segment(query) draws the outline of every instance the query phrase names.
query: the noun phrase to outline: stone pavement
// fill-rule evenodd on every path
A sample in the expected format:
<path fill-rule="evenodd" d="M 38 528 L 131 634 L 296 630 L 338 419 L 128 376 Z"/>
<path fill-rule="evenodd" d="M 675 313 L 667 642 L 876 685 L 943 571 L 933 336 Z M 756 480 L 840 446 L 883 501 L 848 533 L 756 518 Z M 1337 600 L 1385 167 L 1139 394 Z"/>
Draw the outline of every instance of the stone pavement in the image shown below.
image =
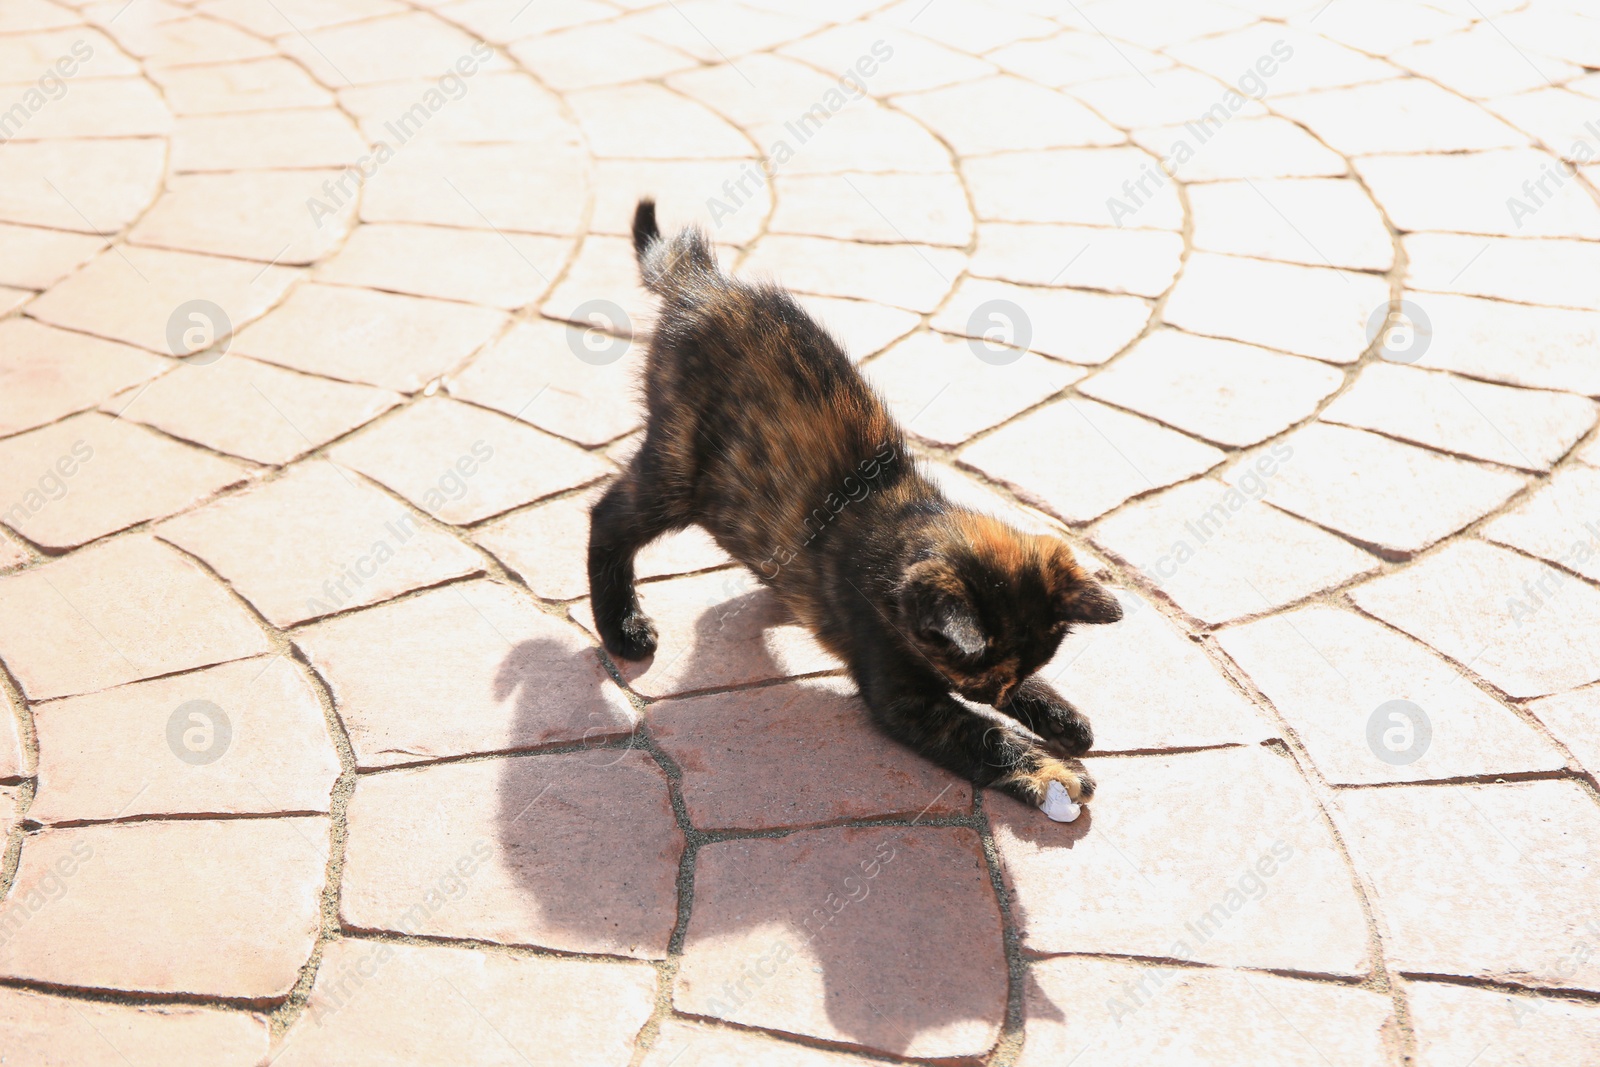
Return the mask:
<path fill-rule="evenodd" d="M 1600 1063 L 1600 342 L 1600 19 L 1591 0 L 1171 0 L 1167 3 L 934 0 L 0 0 L 0 1064 L 1019 1064 L 1572 1065 Z M 1125 621 L 1073 636 L 1047 671 L 1097 723 L 1099 796 L 1070 826 L 955 779 L 875 735 L 840 669 L 701 534 L 660 542 L 640 562 L 664 645 L 648 665 L 610 664 L 591 635 L 584 574 L 585 506 L 637 440 L 633 385 L 651 315 L 624 236 L 639 194 L 657 195 L 667 224 L 700 220 L 732 269 L 783 279 L 837 332 L 912 430 L 920 456 L 958 498 L 1061 533 L 1120 590 Z"/>

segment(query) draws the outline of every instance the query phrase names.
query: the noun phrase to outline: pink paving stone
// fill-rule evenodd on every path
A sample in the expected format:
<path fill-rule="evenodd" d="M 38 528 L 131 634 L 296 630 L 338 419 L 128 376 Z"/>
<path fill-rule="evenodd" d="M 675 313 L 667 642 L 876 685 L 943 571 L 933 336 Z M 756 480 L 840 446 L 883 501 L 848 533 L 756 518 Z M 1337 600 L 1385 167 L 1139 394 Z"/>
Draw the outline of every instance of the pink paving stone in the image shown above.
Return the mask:
<path fill-rule="evenodd" d="M 1006 978 L 999 912 L 977 834 L 963 827 L 887 827 L 808 830 L 779 839 L 745 839 L 708 844 L 697 853 L 695 897 L 673 1000 L 679 1011 L 908 1057 L 980 1057 L 996 1040 L 1004 1014 Z"/>
<path fill-rule="evenodd" d="M 0 31 L 13 32 L 40 30 L 72 25 L 78 21 L 70 12 L 54 4 L 36 0 L 24 0 L 8 11 L 0 27 Z"/>
<path fill-rule="evenodd" d="M 4 530 L 0 530 L 0 571 L 6 570 L 19 566 L 32 558 L 28 549 Z"/>
<path fill-rule="evenodd" d="M 1350 592 L 1358 607 L 1407 632 L 1480 675 L 1515 698 L 1539 696 L 1570 689 L 1600 678 L 1600 592 L 1578 579 L 1535 560 L 1473 540 L 1461 540 L 1407 568 L 1376 579 Z"/>
<path fill-rule="evenodd" d="M 139 214 L 158 193 L 164 171 L 165 145 L 159 139 L 105 140 L 40 142 L 9 144 L 0 165 L 0 220 L 98 234 L 113 234 Z"/>
<path fill-rule="evenodd" d="M 868 302 L 828 297 L 808 296 L 799 298 L 800 305 L 824 326 L 852 359 L 858 361 L 876 354 L 920 325 L 920 316 L 904 310 Z"/>
<path fill-rule="evenodd" d="M 1522 306 L 1505 302 L 1439 294 L 1423 294 L 1412 298 L 1422 305 L 1433 326 L 1433 340 L 1419 362 L 1421 366 L 1449 370 L 1492 381 L 1600 396 L 1600 314 L 1590 311 Z M 1507 351 L 1517 352 L 1517 359 L 1505 359 Z"/>
<path fill-rule="evenodd" d="M 1208 657 L 1196 641 L 1165 620 L 1150 603 L 1127 591 L 1116 594 L 1124 610 L 1124 620 L 1109 626 L 1087 626 L 1072 632 L 1059 648 L 1057 655 L 1038 672 L 1093 721 L 1096 752 L 1139 751 L 1259 742 L 1279 733 Z M 1161 663 L 1160 671 L 1148 670 L 1149 663 Z"/>
<path fill-rule="evenodd" d="M 270 649 L 256 622 L 212 578 L 178 553 L 148 537 L 137 534 L 77 552 L 64 559 L 0 579 L 0 654 L 30 701 L 89 692 L 135 680 L 263 653 Z"/>
<path fill-rule="evenodd" d="M 123 818 L 147 815 L 326 813 L 340 765 L 316 691 L 298 667 L 282 656 L 239 661 L 169 678 L 138 682 L 93 694 L 34 704 L 32 712 L 39 745 L 39 788 L 28 817 L 42 823 Z"/>
<path fill-rule="evenodd" d="M 422 223 L 517 232 L 564 234 L 580 229 L 584 205 L 584 158 L 574 133 L 565 133 L 561 140 L 551 137 L 537 144 L 452 144 L 415 146 L 399 153 L 362 186 L 361 218 L 367 222 Z"/>
<path fill-rule="evenodd" d="M 911 242 L 964 248 L 971 240 L 973 223 L 963 187 L 955 174 L 854 174 L 779 176 L 775 181 L 777 206 L 768 225 L 769 232 L 876 242 Z"/>
<path fill-rule="evenodd" d="M 0 322 L 0 434 L 11 434 L 53 421 L 70 412 L 87 408 L 121 390 L 142 384 L 173 365 L 138 349 L 58 329 L 21 317 Z"/>
<path fill-rule="evenodd" d="M 177 173 L 264 169 L 347 168 L 369 153 L 366 145 L 348 117 L 333 107 L 189 116 L 179 118 L 172 139 L 172 167 Z M 308 184 L 306 197 L 316 196 L 322 177 Z"/>
<path fill-rule="evenodd" d="M 100 32 L 81 25 L 68 24 L 53 30 L 40 30 L 21 34 L 7 33 L 0 43 L 0 67 L 5 83 L 21 85 L 36 81 L 38 74 L 64 56 L 70 56 L 72 43 L 82 40 L 93 54 L 76 65 L 74 77 L 78 79 L 103 78 L 140 74 L 140 68 L 137 62 L 121 52 Z"/>
<path fill-rule="evenodd" d="M 648 719 L 653 738 L 684 773 L 680 786 L 690 820 L 697 829 L 771 829 L 883 816 L 963 815 L 971 810 L 972 786 L 889 740 L 873 726 L 851 683 L 827 679 L 662 702 L 652 707 Z"/>
<path fill-rule="evenodd" d="M 54 284 L 88 260 L 107 243 L 102 237 L 0 223 L 0 283 L 30 289 L 44 289 Z"/>
<path fill-rule="evenodd" d="M 359 226 L 341 251 L 319 268 L 317 277 L 324 281 L 512 309 L 529 304 L 550 287 L 571 249 L 571 240 L 531 235 L 496 233 L 492 230 L 461 230 L 428 226 L 370 224 Z"/>
<path fill-rule="evenodd" d="M 1594 859 L 1600 840 L 1600 815 L 1580 784 L 1574 781 L 1533 781 L 1479 785 L 1449 785 L 1341 792 L 1338 819 L 1356 864 L 1370 884 L 1389 965 L 1402 973 L 1473 976 L 1524 985 L 1595 990 L 1600 984 L 1600 960 L 1572 958 L 1572 946 L 1593 939 L 1594 902 L 1600 879 Z"/>
<path fill-rule="evenodd" d="M 624 86 L 593 89 L 569 93 L 566 99 L 584 130 L 590 151 L 598 158 L 754 158 L 756 149 L 745 135 L 709 109 L 653 83 L 643 82 Z"/>
<path fill-rule="evenodd" d="M 1008 484 L 1024 498 L 1071 523 L 1090 522 L 1133 497 L 1204 472 L 1225 458 L 1219 450 L 1176 432 L 1094 401 L 1069 398 L 1031 413 L 961 452 L 960 463 Z M 1062 465 L 1061 456 L 1075 457 L 1070 470 Z"/>
<path fill-rule="evenodd" d="M 1480 1056 L 1475 1067 L 1516 1067 L 1520 1064 L 1538 1063 L 1552 1067 L 1580 1067 L 1592 1061 L 1600 1042 L 1600 1011 L 1594 1004 L 1549 998 L 1509 995 L 1504 992 L 1443 983 L 1412 982 L 1405 989 L 1417 1046 L 1416 1061 L 1419 1067 L 1447 1067 Z M 1592 946 L 1596 935 L 1590 930 L 1582 940 Z"/>
<path fill-rule="evenodd" d="M 205 13 L 241 27 L 262 37 L 275 37 L 357 21 L 404 10 L 403 6 L 393 0 L 335 0 L 326 3 L 321 0 L 286 0 L 281 4 L 274 0 L 274 5 L 259 4 L 251 0 L 210 0 L 202 6 Z"/>
<path fill-rule="evenodd" d="M 763 238 L 740 267 L 742 277 L 770 277 L 799 292 L 870 300 L 919 312 L 931 312 L 945 298 L 965 260 L 964 254 L 950 249 L 910 245 L 870 245 L 806 237 L 775 235 Z"/>
<path fill-rule="evenodd" d="M 964 157 L 1000 152 L 1124 144 L 1125 135 L 1068 95 L 1004 74 L 926 92 L 895 97 L 894 106 L 918 118 Z"/>
<path fill-rule="evenodd" d="M 1347 155 L 1370 155 L 1378 153 L 1460 152 L 1528 145 L 1528 138 L 1482 108 L 1429 81 L 1411 77 L 1337 90 L 1277 98 L 1273 106 L 1290 118 L 1305 124 L 1334 149 Z"/>
<path fill-rule="evenodd" d="M 186 343 L 183 352 L 175 352 L 169 338 L 169 323 L 196 323 L 194 312 L 179 314 L 182 306 L 192 301 L 205 300 L 221 308 L 235 332 L 276 304 L 302 272 L 297 269 L 162 249 L 123 246 L 103 253 L 78 272 L 32 302 L 27 311 L 33 317 L 59 326 L 125 342 L 164 354 L 187 355 L 196 349 Z M 226 334 L 207 314 L 205 337 L 214 343 Z"/>
<path fill-rule="evenodd" d="M 613 344 L 613 337 L 638 338 L 648 333 L 654 321 L 657 298 L 641 286 L 636 254 L 629 239 L 589 235 L 558 286 L 551 291 L 540 308 L 545 316 L 594 328 L 581 337 L 595 359 L 610 358 L 622 346 Z M 726 266 L 732 257 L 724 255 L 720 257 Z"/>
<path fill-rule="evenodd" d="M 1566 182 L 1536 210 L 1521 200 L 1531 213 L 1513 215 L 1503 198 L 1482 196 L 1482 189 L 1507 189 L 1507 196 L 1516 196 L 1523 182 L 1540 178 L 1547 166 L 1554 168 L 1557 162 L 1548 154 L 1527 147 L 1462 154 L 1371 156 L 1357 159 L 1354 165 L 1394 225 L 1402 231 L 1435 230 L 1506 236 L 1600 238 L 1600 210 L 1576 182 Z"/>
<path fill-rule="evenodd" d="M 1183 211 L 1170 182 L 1154 186 L 1154 192 L 1137 204 L 1127 204 L 1122 184 L 1137 181 L 1148 172 L 1159 174 L 1157 158 L 1137 148 L 1074 149 L 1010 154 L 966 160 L 962 168 L 980 221 L 1071 223 L 1099 226 L 1120 225 L 1177 231 L 1182 227 Z M 1110 213 L 1106 202 L 1115 198 L 1133 213 Z M 1078 190 L 1072 197 L 1060 196 L 1063 188 Z"/>
<path fill-rule="evenodd" d="M 29 763 L 22 747 L 19 732 L 19 722 L 24 712 L 14 699 L 4 690 L 0 688 L 0 780 L 22 778 Z"/>
<path fill-rule="evenodd" d="M 479 556 L 448 535 L 418 523 L 411 510 L 328 461 L 315 461 L 294 470 L 285 476 L 161 525 L 160 535 L 204 560 L 275 626 L 288 626 L 316 617 L 385 600 L 411 590 L 483 570 Z"/>
<path fill-rule="evenodd" d="M 69 549 L 139 522 L 161 518 L 190 507 L 227 488 L 242 484 L 253 474 L 250 469 L 98 412 L 89 412 L 0 441 L 0 500 L 16 501 L 3 515 L 6 522 L 34 543 L 51 550 Z"/>
<path fill-rule="evenodd" d="M 225 174 L 177 175 L 170 180 L 167 192 L 131 231 L 129 239 L 133 243 L 292 265 L 313 263 L 331 252 L 342 242 L 354 223 L 355 205 L 351 200 L 314 215 L 307 208 L 308 199 L 321 197 L 320 183 L 336 178 L 338 171 L 249 171 Z"/>
<path fill-rule="evenodd" d="M 771 592 L 761 587 L 751 572 L 739 569 L 646 583 L 639 588 L 640 603 L 659 629 L 659 649 L 649 661 L 617 663 L 630 688 L 651 698 L 836 670 L 843 666 L 816 643 L 810 633 L 789 617 Z M 587 599 L 572 607 L 572 616 L 592 632 L 593 622 Z"/>
<path fill-rule="evenodd" d="M 1349 170 L 1345 161 L 1298 126 L 1275 115 L 1231 120 L 1200 143 L 1193 129 L 1180 124 L 1132 131 L 1131 136 L 1138 145 L 1170 161 L 1175 176 L 1187 182 L 1256 178 L 1339 177 Z"/>
<path fill-rule="evenodd" d="M 804 1045 L 776 1040 L 758 1032 L 720 1027 L 670 1017 L 664 1020 L 645 1058 L 641 1061 L 642 1067 L 671 1067 L 678 1064 L 692 1063 L 698 1067 L 743 1067 L 747 1064 L 758 1063 L 771 1067 L 861 1067 L 878 1061 Z M 695 1054 L 688 1059 L 683 1059 L 691 1050 Z"/>
<path fill-rule="evenodd" d="M 0 1034 L 5 1034 L 8 1054 L 24 1064 L 72 1063 L 90 1067 L 155 1067 L 178 1062 L 205 1063 L 223 1067 L 254 1067 L 268 1054 L 269 1032 L 265 1018 L 252 1014 L 173 1005 L 147 1007 L 51 996 L 23 989 L 0 989 Z"/>
<path fill-rule="evenodd" d="M 1489 238 L 1463 234 L 1415 233 L 1401 239 L 1407 256 L 1407 286 L 1415 289 L 1496 298 L 1524 303 L 1600 310 L 1600 295 L 1587 280 L 1600 270 L 1600 251 L 1592 241 L 1551 239 Z M 1432 297 L 1411 297 L 1431 305 Z"/>
<path fill-rule="evenodd" d="M 778 54 L 793 57 L 824 71 L 840 74 L 852 69 L 867 82 L 875 96 L 919 91 L 968 80 L 994 72 L 992 64 L 878 21 L 849 23 L 783 46 Z"/>
<path fill-rule="evenodd" d="M 636 717 L 626 698 L 601 667 L 596 650 L 575 627 L 541 612 L 526 596 L 495 583 L 475 580 L 319 623 L 297 631 L 294 638 L 331 689 L 361 769 L 476 753 L 508 751 L 555 742 L 597 741 L 627 735 Z"/>
<path fill-rule="evenodd" d="M 1091 761 L 1099 789 L 1085 815 L 1072 824 L 1053 823 L 1033 808 L 999 794 L 986 795 L 1023 948 L 1032 953 L 1109 953 L 1334 975 L 1364 975 L 1369 969 L 1366 922 L 1349 870 L 1309 790 L 1289 758 L 1261 746 L 1166 756 L 1129 757 Z"/>
<path fill-rule="evenodd" d="M 715 234 L 716 241 L 738 245 L 747 243 L 760 233 L 771 208 L 771 184 L 748 159 L 704 160 L 617 160 L 596 160 L 592 182 L 595 200 L 589 226 L 589 233 L 625 237 L 631 233 L 631 219 L 637 201 L 644 196 L 656 196 L 663 233 L 693 223 Z M 708 202 L 706 191 L 743 178 L 748 195 L 736 206 L 717 198 Z M 753 174 L 762 177 L 759 186 L 752 193 Z M 735 207 L 732 215 L 725 213 L 727 207 Z"/>
<path fill-rule="evenodd" d="M 1197 333 L 1234 339 L 1337 363 L 1354 363 L 1370 344 L 1365 327 L 1374 309 L 1389 302 L 1389 287 L 1383 279 L 1372 275 L 1326 268 L 1274 263 L 1197 252 L 1189 257 L 1184 272 L 1162 313 L 1166 323 Z"/>
<path fill-rule="evenodd" d="M 1600 471 L 1585 466 L 1568 465 L 1513 508 L 1490 522 L 1482 530 L 1488 540 L 1507 545 L 1554 563 L 1594 580 L 1600 580 Z"/>
<path fill-rule="evenodd" d="M 1592 774 L 1600 764 L 1600 689 L 1588 688 L 1535 701 L 1527 705 L 1529 711 L 1571 750 L 1581 765 Z"/>
<path fill-rule="evenodd" d="M 587 484 L 611 472 L 611 464 L 572 445 L 499 414 L 438 396 L 424 398 L 360 435 L 336 445 L 330 454 L 336 461 L 381 482 L 442 522 L 458 524 L 474 522 L 548 495 Z"/>
<path fill-rule="evenodd" d="M 550 145 L 553 166 L 556 146 L 577 147 L 577 127 L 561 112 L 559 98 L 524 73 L 473 74 L 465 94 L 456 88 L 449 97 L 429 78 L 342 89 L 339 95 L 340 103 L 357 116 L 363 132 L 371 142 L 466 145 L 496 142 L 526 142 Z M 420 113 L 404 116 L 420 101 L 430 116 L 422 120 Z M 448 101 L 434 111 L 427 105 Z"/>
<path fill-rule="evenodd" d="M 1516 713 L 1496 702 L 1432 653 L 1366 617 L 1324 606 L 1315 605 L 1218 633 L 1219 643 L 1287 720 L 1327 781 L 1342 784 L 1395 783 L 1562 769 L 1567 759 Z M 1424 747 L 1413 723 L 1409 741 L 1400 736 L 1387 753 L 1388 730 L 1400 723 L 1383 709 L 1395 700 L 1420 706 L 1432 731 Z M 1374 720 L 1380 733 L 1376 749 L 1368 736 Z"/>
<path fill-rule="evenodd" d="M 1258 347 L 1162 329 L 1142 338 L 1119 362 L 1080 384 L 1079 392 L 1151 416 L 1168 425 L 1225 445 L 1248 446 L 1277 434 L 1314 413 L 1319 403 L 1343 384 L 1344 375 L 1320 362 L 1272 352 Z"/>
<path fill-rule="evenodd" d="M 788 12 L 743 5 L 725 0 L 686 0 L 680 15 L 662 7 L 623 18 L 619 24 L 655 40 L 671 45 L 705 63 L 728 62 L 751 52 L 772 48 L 821 29 L 826 22 Z M 716 26 L 718 39 L 714 45 L 696 27 L 707 24 Z"/>
<path fill-rule="evenodd" d="M 329 844 L 329 824 L 324 817 L 293 817 L 273 819 L 188 820 L 50 829 L 28 836 L 10 897 L 0 907 L 0 925 L 20 919 L 21 927 L 0 949 L 0 976 L 56 985 L 259 1000 L 287 997 L 315 943 Z M 50 893 L 45 881 L 66 882 L 66 891 Z"/>
<path fill-rule="evenodd" d="M 1379 361 L 1364 368 L 1356 383 L 1321 414 L 1327 421 L 1368 429 L 1443 450 L 1533 471 L 1547 470 L 1596 424 L 1596 409 L 1592 401 L 1567 394 L 1507 388 Z"/>
<path fill-rule="evenodd" d="M 1139 501 L 1096 525 L 1091 532 L 1094 543 L 1138 568 L 1183 610 L 1212 624 L 1270 610 L 1379 568 L 1379 560 L 1342 539 L 1261 503 L 1259 488 L 1249 495 L 1215 480 L 1202 479 Z M 1263 453 L 1254 460 L 1259 480 L 1272 477 L 1294 454 Z"/>
<path fill-rule="evenodd" d="M 1151 966 L 1115 960 L 1055 959 L 1032 964 L 1024 998 L 1024 1041 L 1018 1067 L 1067 1064 L 1076 1054 L 1084 1062 L 1221 1067 L 1245 1063 L 1270 1063 L 1291 1067 L 1324 1067 L 1327 1063 L 1375 1065 L 1394 1063 L 1395 1025 L 1392 1000 L 1372 991 L 1265 974 Z"/>
<path fill-rule="evenodd" d="M 647 959 L 663 959 L 677 915 L 676 882 L 684 839 L 674 820 L 665 776 L 644 751 L 597 750 L 590 752 L 479 761 L 391 771 L 360 778 L 351 804 L 340 918 L 348 927 L 478 940 Z"/>
<path fill-rule="evenodd" d="M 307 75 L 301 67 L 282 57 L 271 57 L 258 60 L 200 67 L 158 68 L 150 72 L 151 79 L 161 86 L 168 105 L 177 115 L 212 114 L 245 111 L 266 111 L 324 106 L 333 103 L 333 97 Z"/>
<path fill-rule="evenodd" d="M 155 88 L 144 78 L 124 78 L 84 79 L 73 84 L 74 91 L 64 94 L 15 131 L 9 141 L 111 137 L 164 136 L 172 131 L 173 119 Z"/>
<path fill-rule="evenodd" d="M 1136 297 L 1070 290 L 1018 286 L 1003 282 L 971 277 L 964 279 L 953 295 L 932 320 L 932 327 L 943 332 L 982 337 L 1000 335 L 1004 343 L 1021 347 L 1024 332 L 1029 336 L 1027 347 L 1036 352 L 1082 364 L 1102 364 L 1141 333 L 1150 317 L 1150 303 Z M 1004 303 L 1021 308 L 1021 322 L 1010 321 L 1017 317 Z"/>
<path fill-rule="evenodd" d="M 632 1053 L 635 1035 L 652 1013 L 656 976 L 646 965 L 611 961 L 512 956 L 475 949 L 387 943 L 346 938 L 327 945 L 305 1012 L 284 1036 L 271 1062 L 287 1067 L 312 1067 L 328 1063 L 365 1067 L 402 1062 L 416 1064 L 469 1063 L 486 1067 L 516 1067 L 537 1062 L 558 1062 L 576 1067 L 625 1067 Z"/>
<path fill-rule="evenodd" d="M 370 384 L 410 393 L 457 365 L 491 339 L 502 327 L 506 318 L 496 311 L 413 297 L 311 283 L 296 290 L 287 301 L 238 336 L 237 352 L 307 372 Z"/>
<path fill-rule="evenodd" d="M 524 38 L 511 44 L 508 50 L 517 61 L 538 76 L 543 83 L 561 92 L 588 89 L 661 76 L 699 67 L 694 59 L 680 51 L 612 24 L 597 26 L 582 26 Z M 602 49 L 610 61 L 606 63 L 593 63 L 593 56 Z"/>
<path fill-rule="evenodd" d="M 524 509 L 473 529 L 471 537 L 497 558 L 540 597 L 556 600 L 570 600 L 588 593 L 587 552 L 590 507 L 599 494 L 598 488 Z M 642 579 L 706 570 L 732 561 L 698 526 L 653 541 L 635 559 L 636 574 Z"/>
<path fill-rule="evenodd" d="M 479 43 L 476 53 L 473 37 L 424 12 L 409 12 L 344 26 L 322 28 L 302 34 L 287 33 L 278 40 L 283 53 L 301 63 L 323 84 L 336 88 L 412 78 L 439 78 L 462 58 L 474 64 L 479 72 L 508 70 L 508 62 Z"/>
<path fill-rule="evenodd" d="M 1064 285 L 1151 297 L 1158 296 L 1170 286 L 1180 267 L 1183 242 L 1177 234 L 1135 229 L 1116 230 L 1091 226 L 1001 223 L 983 223 L 978 226 L 977 245 L 968 268 L 972 276 L 1037 286 Z"/>
<path fill-rule="evenodd" d="M 918 436 L 944 445 L 956 445 L 1053 396 L 1087 373 L 1081 368 L 1065 366 L 1031 352 L 1022 352 L 977 340 L 920 331 L 899 342 L 863 368 L 866 378 L 879 392 L 903 427 Z M 1017 322 L 996 328 L 996 336 L 1016 336 Z M 1007 310 L 996 312 L 997 322 L 1017 317 Z M 996 363 L 979 357 L 980 350 Z"/>
<path fill-rule="evenodd" d="M 546 35 L 554 30 L 613 17 L 617 12 L 616 7 L 593 0 L 569 0 L 519 14 L 514 6 L 501 0 L 468 0 L 468 2 L 447 4 L 436 10 L 438 16 L 463 27 L 487 41 L 498 43 L 512 42 L 532 35 Z"/>
<path fill-rule="evenodd" d="M 1282 443 L 1295 450 L 1294 462 L 1282 466 L 1280 475 L 1268 482 L 1264 498 L 1275 506 L 1345 535 L 1389 558 L 1404 558 L 1459 530 L 1503 503 L 1526 484 L 1522 475 L 1481 466 L 1365 432 L 1318 422 L 1302 428 Z M 1224 476 L 1232 481 L 1236 472 L 1232 469 Z"/>
<path fill-rule="evenodd" d="M 389 391 L 300 374 L 236 355 L 207 365 L 182 365 L 149 386 L 126 391 L 102 405 L 103 410 L 128 420 L 156 427 L 173 436 L 260 463 L 282 465 L 380 415 L 404 399 Z"/>
<path fill-rule="evenodd" d="M 1317 178 L 1207 183 L 1190 190 L 1190 202 L 1195 221 L 1194 246 L 1202 250 L 1310 265 L 1381 271 L 1390 268 L 1394 257 L 1392 240 L 1375 206 L 1358 184 L 1351 180 Z"/>
<path fill-rule="evenodd" d="M 258 58 L 272 53 L 269 44 L 222 22 L 204 18 L 183 18 L 163 19 L 123 26 L 110 11 L 97 6 L 96 21 L 116 38 L 120 47 L 144 59 L 149 66 L 200 64 Z"/>

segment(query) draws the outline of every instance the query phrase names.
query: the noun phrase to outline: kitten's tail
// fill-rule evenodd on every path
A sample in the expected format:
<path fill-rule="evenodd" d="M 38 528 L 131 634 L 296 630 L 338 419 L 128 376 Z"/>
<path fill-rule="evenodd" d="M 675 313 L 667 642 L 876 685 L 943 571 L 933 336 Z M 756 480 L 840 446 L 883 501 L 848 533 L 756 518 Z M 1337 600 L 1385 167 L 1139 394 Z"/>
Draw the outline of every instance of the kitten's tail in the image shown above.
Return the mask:
<path fill-rule="evenodd" d="M 680 295 L 719 276 L 716 262 L 705 233 L 697 227 L 686 227 L 670 238 L 663 239 L 657 222 L 654 199 L 644 198 L 638 202 L 633 222 L 633 239 L 643 284 L 652 291 L 664 296 Z"/>

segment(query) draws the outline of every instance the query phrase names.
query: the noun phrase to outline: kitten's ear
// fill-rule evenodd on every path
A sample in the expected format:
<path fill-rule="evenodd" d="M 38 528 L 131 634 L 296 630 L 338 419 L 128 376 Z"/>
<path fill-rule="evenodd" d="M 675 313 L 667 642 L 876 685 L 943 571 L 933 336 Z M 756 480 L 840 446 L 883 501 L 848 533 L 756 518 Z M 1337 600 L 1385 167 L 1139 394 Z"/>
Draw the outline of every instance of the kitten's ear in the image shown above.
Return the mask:
<path fill-rule="evenodd" d="M 1062 599 L 1060 609 L 1061 618 L 1069 622 L 1078 622 L 1090 624 L 1108 624 L 1120 620 L 1123 615 L 1122 606 L 1113 594 L 1104 586 L 1090 579 L 1072 583 Z"/>
<path fill-rule="evenodd" d="M 935 560 L 927 560 L 911 568 L 901 584 L 899 597 L 902 616 L 920 639 L 942 638 L 968 656 L 980 654 L 986 645 L 985 635 L 968 600 L 964 586 L 950 568 Z"/>
<path fill-rule="evenodd" d="M 985 649 L 986 639 L 975 617 L 965 605 L 947 604 L 932 629 L 958 648 L 966 655 L 973 656 L 980 654 Z"/>

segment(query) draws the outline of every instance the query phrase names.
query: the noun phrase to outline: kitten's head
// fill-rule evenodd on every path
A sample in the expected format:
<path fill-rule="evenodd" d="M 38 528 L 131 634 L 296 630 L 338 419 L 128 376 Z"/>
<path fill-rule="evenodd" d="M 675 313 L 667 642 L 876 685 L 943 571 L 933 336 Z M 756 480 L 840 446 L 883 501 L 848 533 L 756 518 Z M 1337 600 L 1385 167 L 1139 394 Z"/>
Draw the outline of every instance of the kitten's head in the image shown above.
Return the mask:
<path fill-rule="evenodd" d="M 1004 705 L 1020 683 L 1051 659 L 1072 625 L 1116 622 L 1123 614 L 1117 599 L 1083 570 L 1066 544 L 1055 538 L 1023 533 L 992 517 L 960 510 L 940 524 L 929 554 L 906 569 L 896 590 L 901 629 L 914 646 L 965 698 L 985 704 Z"/>

